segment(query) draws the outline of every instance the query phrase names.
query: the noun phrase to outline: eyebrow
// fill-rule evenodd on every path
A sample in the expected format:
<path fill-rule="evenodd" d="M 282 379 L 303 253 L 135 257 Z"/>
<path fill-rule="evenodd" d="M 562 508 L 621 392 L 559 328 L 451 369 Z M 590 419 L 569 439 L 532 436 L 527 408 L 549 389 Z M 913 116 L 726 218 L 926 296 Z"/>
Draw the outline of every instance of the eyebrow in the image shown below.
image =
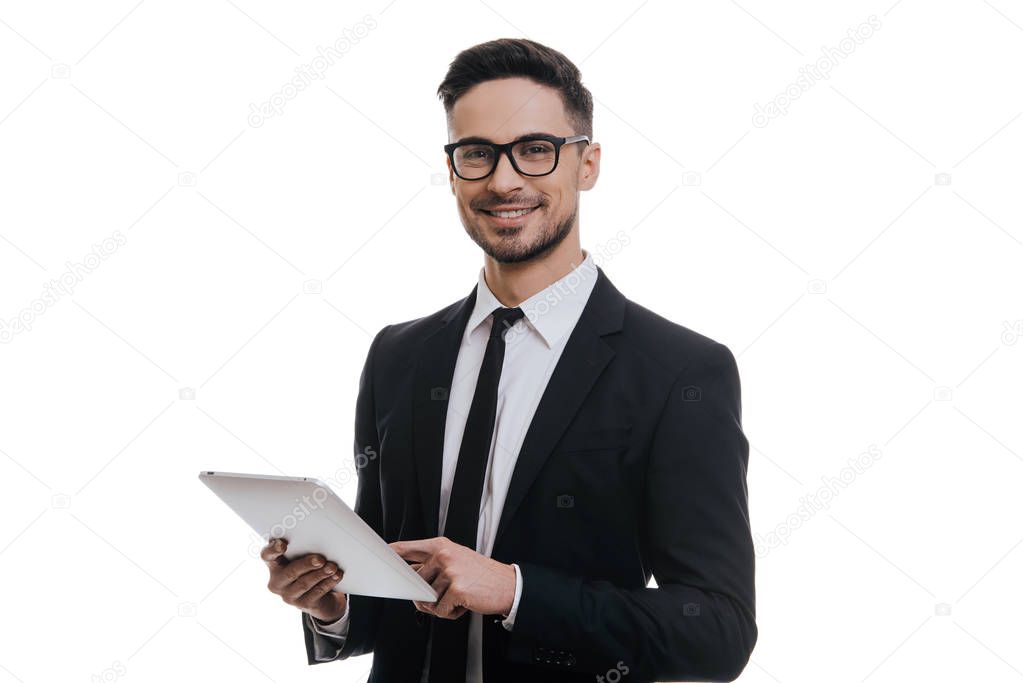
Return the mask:
<path fill-rule="evenodd" d="M 455 141 L 457 143 L 480 143 L 495 144 L 494 141 L 484 137 L 476 136 L 468 136 Z M 516 142 L 535 137 L 548 135 L 553 136 L 553 134 L 541 131 L 535 131 L 520 135 L 510 142 Z"/>

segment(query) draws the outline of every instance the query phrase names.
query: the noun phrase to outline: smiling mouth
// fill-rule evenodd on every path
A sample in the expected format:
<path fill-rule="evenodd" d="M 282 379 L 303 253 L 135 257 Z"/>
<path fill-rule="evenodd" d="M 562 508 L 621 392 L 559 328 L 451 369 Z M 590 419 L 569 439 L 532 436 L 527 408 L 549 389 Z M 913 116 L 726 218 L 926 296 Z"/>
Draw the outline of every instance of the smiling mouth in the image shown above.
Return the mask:
<path fill-rule="evenodd" d="M 494 217 L 501 218 L 516 218 L 527 215 L 536 210 L 540 206 L 533 206 L 535 207 L 508 211 L 499 211 L 481 210 L 481 212 Z"/>

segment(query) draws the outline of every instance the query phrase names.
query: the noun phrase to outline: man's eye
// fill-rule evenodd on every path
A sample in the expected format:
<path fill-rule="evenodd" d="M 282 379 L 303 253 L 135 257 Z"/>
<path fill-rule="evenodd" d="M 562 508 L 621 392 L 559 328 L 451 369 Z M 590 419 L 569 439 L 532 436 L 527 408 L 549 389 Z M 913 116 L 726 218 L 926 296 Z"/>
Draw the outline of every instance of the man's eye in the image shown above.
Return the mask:
<path fill-rule="evenodd" d="M 519 148 L 517 154 L 524 157 L 533 156 L 544 156 L 553 154 L 554 150 L 552 146 L 543 142 L 535 142 L 533 143 L 528 143 Z"/>

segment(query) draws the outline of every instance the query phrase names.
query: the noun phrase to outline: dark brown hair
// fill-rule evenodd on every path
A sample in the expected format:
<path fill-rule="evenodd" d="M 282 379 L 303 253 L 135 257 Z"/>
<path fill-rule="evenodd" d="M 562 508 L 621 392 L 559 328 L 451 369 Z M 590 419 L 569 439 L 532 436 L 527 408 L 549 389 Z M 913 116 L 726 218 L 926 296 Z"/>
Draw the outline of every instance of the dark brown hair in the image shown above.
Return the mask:
<path fill-rule="evenodd" d="M 450 122 L 451 111 L 457 99 L 474 86 L 485 81 L 511 77 L 524 77 L 555 89 L 560 93 L 568 119 L 574 129 L 572 134 L 584 134 L 593 139 L 592 124 L 593 106 L 592 95 L 582 83 L 579 69 L 560 52 L 532 40 L 503 38 L 479 44 L 462 51 L 455 58 L 437 91 Z"/>

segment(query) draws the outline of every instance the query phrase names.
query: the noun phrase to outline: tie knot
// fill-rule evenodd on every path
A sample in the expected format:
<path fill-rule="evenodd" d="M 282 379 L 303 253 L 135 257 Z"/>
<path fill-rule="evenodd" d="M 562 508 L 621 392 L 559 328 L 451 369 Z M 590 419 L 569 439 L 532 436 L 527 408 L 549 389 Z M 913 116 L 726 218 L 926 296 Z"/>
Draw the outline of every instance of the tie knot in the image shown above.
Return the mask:
<path fill-rule="evenodd" d="M 520 319 L 525 315 L 520 307 L 509 308 L 499 307 L 493 311 L 493 323 L 490 334 L 493 338 L 499 334 L 503 340 L 505 332 L 509 329 Z"/>

